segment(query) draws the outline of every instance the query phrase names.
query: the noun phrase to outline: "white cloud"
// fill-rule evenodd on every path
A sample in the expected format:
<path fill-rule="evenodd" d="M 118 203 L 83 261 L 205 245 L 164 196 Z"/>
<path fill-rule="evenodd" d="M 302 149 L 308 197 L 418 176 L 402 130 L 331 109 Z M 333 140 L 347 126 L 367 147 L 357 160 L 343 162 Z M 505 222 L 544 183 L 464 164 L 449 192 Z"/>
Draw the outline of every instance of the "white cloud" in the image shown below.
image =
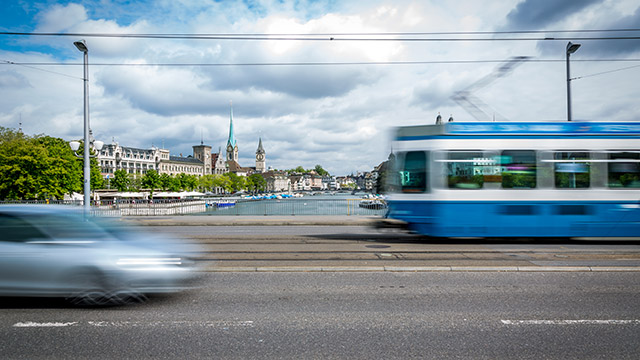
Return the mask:
<path fill-rule="evenodd" d="M 319 163 L 336 175 L 368 170 L 388 158 L 390 126 L 432 123 L 439 111 L 446 119 L 451 113 L 457 121 L 470 121 L 474 118 L 450 99 L 451 95 L 492 72 L 499 63 L 393 65 L 289 66 L 218 66 L 222 64 L 252 63 L 491 60 L 498 60 L 520 55 L 563 60 L 564 42 L 504 41 L 468 42 L 379 41 L 341 41 L 342 35 L 333 35 L 336 40 L 306 41 L 197 40 L 106 38 L 86 37 L 89 48 L 91 121 L 95 136 L 109 142 L 112 138 L 124 145 L 138 147 L 160 146 L 162 142 L 174 153 L 191 154 L 191 146 L 199 144 L 201 137 L 215 150 L 227 142 L 230 99 L 234 104 L 234 120 L 242 164 L 252 164 L 260 135 L 267 152 L 267 164 L 277 168 L 312 167 Z M 507 2 L 461 0 L 452 2 L 375 0 L 362 2 L 304 1 L 295 3 L 266 0 L 248 3 L 190 0 L 125 3 L 103 0 L 44 7 L 35 17 L 37 24 L 32 31 L 87 33 L 182 33 L 291 34 L 394 33 L 464 31 L 487 31 L 552 24 L 555 29 L 619 27 L 615 24 L 637 28 L 640 11 L 636 1 L 624 1 L 556 2 L 513 1 Z M 39 66 L 42 70 L 0 63 L 0 126 L 16 127 L 21 119 L 26 133 L 43 133 L 68 139 L 82 136 L 82 66 Z M 474 93 L 498 113 L 513 121 L 562 119 L 566 114 L 565 63 L 524 63 L 509 75 Z M 575 118 L 635 121 L 638 68 L 576 80 L 573 84 L 573 106 Z M 49 62 L 80 63 L 82 58 L 69 37 L 32 37 L 12 42 L 0 42 L 0 59 L 17 62 Z M 637 56 L 638 51 L 627 42 L 585 42 L 573 59 L 609 56 Z M 571 72 L 579 77 L 635 64 L 575 62 Z M 206 66 L 106 66 L 98 64 L 135 64 L 186 63 Z M 540 17 L 556 10 L 568 16 Z"/>

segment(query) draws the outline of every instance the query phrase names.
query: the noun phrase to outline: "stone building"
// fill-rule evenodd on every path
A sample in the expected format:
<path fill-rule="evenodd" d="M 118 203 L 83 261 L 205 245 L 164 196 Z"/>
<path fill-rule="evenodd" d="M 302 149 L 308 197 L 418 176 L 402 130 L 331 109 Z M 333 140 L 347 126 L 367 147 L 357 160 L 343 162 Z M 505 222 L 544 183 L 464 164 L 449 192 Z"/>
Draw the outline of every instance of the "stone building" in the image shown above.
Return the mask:
<path fill-rule="evenodd" d="M 169 158 L 169 151 L 153 147 L 149 149 L 144 149 L 121 146 L 115 141 L 110 144 L 105 144 L 102 149 L 98 154 L 98 162 L 100 166 L 103 177 L 108 178 L 112 178 L 115 171 L 120 170 L 124 170 L 135 177 L 144 175 L 149 170 L 159 170 L 159 165 L 161 161 Z"/>

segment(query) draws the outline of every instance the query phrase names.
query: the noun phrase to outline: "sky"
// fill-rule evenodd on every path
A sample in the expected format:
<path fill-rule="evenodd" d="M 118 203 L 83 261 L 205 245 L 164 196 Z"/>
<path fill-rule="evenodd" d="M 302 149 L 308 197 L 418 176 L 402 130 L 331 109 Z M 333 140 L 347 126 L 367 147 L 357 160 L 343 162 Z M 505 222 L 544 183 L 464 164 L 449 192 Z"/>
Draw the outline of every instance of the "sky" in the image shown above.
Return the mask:
<path fill-rule="evenodd" d="M 432 1 L 378 0 L 358 1 L 303 1 L 119 0 L 49 1 L 3 0 L 0 6 L 0 126 L 72 140 L 83 137 L 83 56 L 72 43 L 83 38 L 89 50 L 89 96 L 91 129 L 96 140 L 138 148 L 165 147 L 174 155 L 191 155 L 193 146 L 203 143 L 224 151 L 229 132 L 230 102 L 241 165 L 255 167 L 255 154 L 261 137 L 269 167 L 279 169 L 323 167 L 334 175 L 348 175 L 371 170 L 390 155 L 392 129 L 397 126 L 433 124 L 437 115 L 457 121 L 567 121 L 567 87 L 565 53 L 568 40 L 582 45 L 571 57 L 572 114 L 575 121 L 637 121 L 640 108 L 640 40 L 616 38 L 640 36 L 640 4 L 635 0 L 539 0 L 505 1 L 472 0 Z M 475 112 L 452 98 L 461 92 L 483 111 Z M 511 57 L 526 56 L 499 77 L 492 77 Z M 226 35 L 206 38 L 192 39 L 204 35 Z M 166 35 L 188 35 L 167 39 Z"/>

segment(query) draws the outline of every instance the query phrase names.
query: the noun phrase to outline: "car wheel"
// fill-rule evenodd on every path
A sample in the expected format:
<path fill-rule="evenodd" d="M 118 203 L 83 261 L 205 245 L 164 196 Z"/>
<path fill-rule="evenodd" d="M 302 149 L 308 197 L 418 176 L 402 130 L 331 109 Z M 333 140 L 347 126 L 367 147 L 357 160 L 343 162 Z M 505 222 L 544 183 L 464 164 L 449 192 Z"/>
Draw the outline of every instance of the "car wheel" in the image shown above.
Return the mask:
<path fill-rule="evenodd" d="M 143 302 L 147 299 L 145 295 L 121 284 L 113 278 L 106 275 L 95 270 L 84 270 L 75 272 L 68 278 L 74 289 L 67 299 L 71 304 L 78 306 L 86 306 L 90 307 L 97 306 L 116 306 Z"/>

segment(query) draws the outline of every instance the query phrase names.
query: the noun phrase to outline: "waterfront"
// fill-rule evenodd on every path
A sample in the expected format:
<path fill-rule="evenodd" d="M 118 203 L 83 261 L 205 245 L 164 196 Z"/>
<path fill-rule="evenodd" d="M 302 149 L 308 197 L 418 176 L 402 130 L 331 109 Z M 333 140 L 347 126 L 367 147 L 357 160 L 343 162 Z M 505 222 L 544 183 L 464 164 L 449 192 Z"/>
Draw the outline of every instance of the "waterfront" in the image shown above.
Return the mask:
<path fill-rule="evenodd" d="M 360 206 L 362 199 L 356 195 L 346 194 L 337 194 L 333 195 L 325 194 L 292 198 L 255 200 L 240 198 L 218 198 L 205 200 L 208 204 L 207 209 L 202 215 L 263 215 L 267 216 L 272 215 L 308 215 L 357 215 L 384 216 L 386 212 L 387 208 L 375 209 L 365 208 Z M 223 206 L 216 206 L 213 204 L 220 204 Z"/>

